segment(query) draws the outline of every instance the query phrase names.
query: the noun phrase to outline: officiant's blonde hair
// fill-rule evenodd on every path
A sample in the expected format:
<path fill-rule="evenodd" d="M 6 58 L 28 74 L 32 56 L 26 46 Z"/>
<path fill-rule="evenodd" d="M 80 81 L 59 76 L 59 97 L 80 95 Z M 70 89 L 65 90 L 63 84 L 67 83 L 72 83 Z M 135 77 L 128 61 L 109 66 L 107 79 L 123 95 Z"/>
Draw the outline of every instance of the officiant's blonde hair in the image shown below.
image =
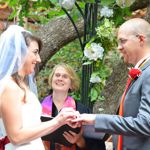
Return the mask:
<path fill-rule="evenodd" d="M 60 67 L 64 68 L 68 74 L 71 81 L 71 89 L 69 90 L 73 91 L 77 91 L 79 88 L 80 84 L 80 80 L 77 74 L 73 68 L 69 65 L 64 63 L 59 63 L 61 64 L 57 64 L 53 69 L 50 75 L 49 76 L 49 81 L 48 82 L 51 89 L 52 89 L 52 79 L 57 68 Z"/>

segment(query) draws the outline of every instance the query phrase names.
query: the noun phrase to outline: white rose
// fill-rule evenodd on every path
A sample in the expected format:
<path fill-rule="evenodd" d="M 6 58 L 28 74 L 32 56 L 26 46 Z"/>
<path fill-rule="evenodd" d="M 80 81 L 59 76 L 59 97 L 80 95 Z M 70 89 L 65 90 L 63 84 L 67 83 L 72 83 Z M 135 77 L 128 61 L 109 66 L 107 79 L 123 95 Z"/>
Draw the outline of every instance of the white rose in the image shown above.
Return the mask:
<path fill-rule="evenodd" d="M 105 6 L 101 9 L 100 14 L 102 15 L 100 16 L 109 17 L 113 16 L 113 10 L 108 8 L 109 7 Z"/>
<path fill-rule="evenodd" d="M 95 62 L 98 58 L 101 59 L 103 58 L 103 54 L 104 50 L 103 47 L 100 46 L 100 44 L 92 43 L 91 43 L 90 47 L 88 47 L 86 46 L 84 50 L 84 55 L 90 60 L 95 60 Z"/>
<path fill-rule="evenodd" d="M 94 76 L 96 77 L 92 76 L 90 79 L 90 82 L 93 83 L 97 83 L 101 82 L 101 78 L 98 76 Z"/>
<path fill-rule="evenodd" d="M 68 10 L 71 10 L 73 7 L 75 3 L 75 0 L 59 0 L 60 5 L 64 8 Z"/>

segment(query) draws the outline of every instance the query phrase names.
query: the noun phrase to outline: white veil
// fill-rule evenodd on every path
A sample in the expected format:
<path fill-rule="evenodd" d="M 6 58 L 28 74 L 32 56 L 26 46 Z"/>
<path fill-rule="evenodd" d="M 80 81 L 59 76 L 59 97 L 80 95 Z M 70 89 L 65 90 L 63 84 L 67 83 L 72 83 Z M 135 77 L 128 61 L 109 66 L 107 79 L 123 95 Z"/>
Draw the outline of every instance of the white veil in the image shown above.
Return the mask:
<path fill-rule="evenodd" d="M 22 32 L 29 32 L 24 29 L 24 28 L 17 25 L 10 25 L 7 30 L 2 33 L 0 39 L 0 93 L 1 93 L 3 89 L 3 85 L 5 80 L 6 79 L 16 72 L 20 69 L 24 62 L 24 59 L 26 55 L 27 51 L 27 46 L 24 38 Z M 29 84 L 32 91 L 32 88 L 34 88 L 33 91 L 35 91 L 35 85 L 31 85 L 36 83 L 33 80 L 33 75 L 29 75 L 28 80 L 29 80 Z"/>
<path fill-rule="evenodd" d="M 2 33 L 0 39 L 0 95 L 4 88 L 5 84 L 7 84 L 7 78 L 8 78 L 13 74 L 19 70 L 22 66 L 24 62 L 24 59 L 27 53 L 27 46 L 23 35 L 22 32 L 29 32 L 24 29 L 24 28 L 17 25 L 10 25 L 7 30 Z M 37 90 L 36 85 L 34 81 L 34 73 L 32 74 L 27 76 L 29 86 L 32 91 L 36 94 L 37 94 Z M 5 131 L 1 125 L 0 125 L 0 137 L 4 135 L 2 133 L 1 131 Z M 0 124 L 2 120 L 0 118 Z"/>

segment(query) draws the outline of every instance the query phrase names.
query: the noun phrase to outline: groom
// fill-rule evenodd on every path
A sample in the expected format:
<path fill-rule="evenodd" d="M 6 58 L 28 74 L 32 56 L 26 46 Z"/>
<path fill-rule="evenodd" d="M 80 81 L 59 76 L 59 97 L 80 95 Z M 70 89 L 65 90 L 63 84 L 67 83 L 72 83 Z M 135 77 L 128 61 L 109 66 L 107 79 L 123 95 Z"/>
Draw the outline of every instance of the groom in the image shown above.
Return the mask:
<path fill-rule="evenodd" d="M 138 18 L 134 18 L 127 21 L 121 25 L 119 29 L 117 34 L 118 42 L 118 49 L 122 55 L 125 63 L 134 65 L 134 70 L 129 72 L 135 77 L 130 78 L 130 83 L 128 83 L 128 86 L 121 99 L 119 111 L 119 114 L 115 115 L 101 114 L 83 114 L 75 121 L 81 121 L 85 124 L 94 124 L 97 131 L 108 133 L 113 135 L 113 146 L 114 150 L 150 150 L 150 24 L 143 19 Z"/>

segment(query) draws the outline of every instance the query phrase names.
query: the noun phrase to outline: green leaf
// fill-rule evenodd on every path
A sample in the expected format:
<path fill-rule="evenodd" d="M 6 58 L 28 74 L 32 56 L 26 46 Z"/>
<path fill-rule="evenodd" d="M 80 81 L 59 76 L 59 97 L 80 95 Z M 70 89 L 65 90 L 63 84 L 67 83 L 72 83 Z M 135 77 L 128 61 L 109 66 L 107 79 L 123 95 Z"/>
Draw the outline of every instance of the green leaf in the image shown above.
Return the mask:
<path fill-rule="evenodd" d="M 92 102 L 96 101 L 98 97 L 98 93 L 96 89 L 92 88 L 91 91 L 91 96 L 90 94 L 91 98 L 91 102 Z"/>
<path fill-rule="evenodd" d="M 79 2 L 84 1 L 84 3 L 95 3 L 95 0 L 78 0 Z"/>
<path fill-rule="evenodd" d="M 116 27 L 122 24 L 125 20 L 125 18 L 124 20 L 125 16 L 131 16 L 132 13 L 131 12 L 130 8 L 126 7 L 127 8 L 120 8 L 119 6 L 115 6 L 114 8 L 114 12 L 113 19 L 116 26 Z"/>
<path fill-rule="evenodd" d="M 16 16 L 17 12 L 15 9 L 10 15 L 8 18 L 10 20 L 11 20 Z"/>
<path fill-rule="evenodd" d="M 103 96 L 99 96 L 98 99 L 100 101 L 104 101 L 105 99 L 105 97 Z"/>
<path fill-rule="evenodd" d="M 101 5 L 104 6 L 108 6 L 113 4 L 114 2 L 115 4 L 115 0 L 101 0 Z"/>
<path fill-rule="evenodd" d="M 95 0 L 84 0 L 85 3 L 95 3 Z"/>
<path fill-rule="evenodd" d="M 99 74 L 99 72 L 96 72 L 94 71 L 91 76 L 94 77 L 98 76 Z"/>

